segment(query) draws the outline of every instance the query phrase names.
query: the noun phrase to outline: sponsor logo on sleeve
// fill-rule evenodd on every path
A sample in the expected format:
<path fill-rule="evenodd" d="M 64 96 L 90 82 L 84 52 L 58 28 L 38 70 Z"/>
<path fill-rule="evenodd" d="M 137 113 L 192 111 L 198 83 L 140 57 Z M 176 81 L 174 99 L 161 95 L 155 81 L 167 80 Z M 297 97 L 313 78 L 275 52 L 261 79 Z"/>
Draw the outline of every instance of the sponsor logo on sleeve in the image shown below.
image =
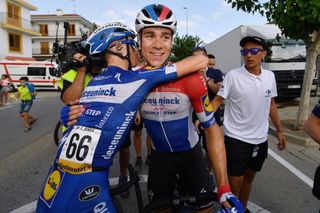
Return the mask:
<path fill-rule="evenodd" d="M 168 74 L 172 73 L 177 72 L 176 64 L 170 64 L 172 65 L 168 65 L 165 67 L 165 71 L 167 75 Z"/>
<path fill-rule="evenodd" d="M 45 184 L 44 185 L 43 191 L 41 195 L 42 200 L 50 207 L 51 206 L 55 196 L 57 193 L 62 182 L 62 180 L 64 176 L 64 172 L 61 171 L 57 169 L 54 169 L 50 174 L 46 180 Z"/>
<path fill-rule="evenodd" d="M 123 84 L 106 84 L 93 86 L 89 86 L 84 90 L 80 99 L 80 103 L 95 102 L 101 102 L 110 103 L 121 104 L 134 94 L 141 86 L 146 80 L 145 79 L 141 79 L 136 81 Z"/>
<path fill-rule="evenodd" d="M 204 108 L 205 112 L 206 110 L 206 115 L 208 111 L 209 115 L 212 111 L 213 112 L 212 106 L 210 101 L 208 95 L 206 95 L 202 97 L 202 101 Z"/>

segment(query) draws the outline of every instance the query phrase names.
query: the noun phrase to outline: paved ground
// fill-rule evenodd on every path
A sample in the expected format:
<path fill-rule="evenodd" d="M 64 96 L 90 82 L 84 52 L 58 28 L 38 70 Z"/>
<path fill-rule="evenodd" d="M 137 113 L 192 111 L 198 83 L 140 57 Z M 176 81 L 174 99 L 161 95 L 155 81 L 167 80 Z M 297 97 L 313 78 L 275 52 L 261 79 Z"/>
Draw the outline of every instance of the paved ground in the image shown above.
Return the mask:
<path fill-rule="evenodd" d="M 299 108 L 299 103 L 300 98 L 292 100 L 277 102 L 278 111 L 280 116 L 281 122 L 284 128 L 285 135 L 287 138 L 287 140 L 302 146 L 311 147 L 311 146 L 316 147 L 320 146 L 316 143 L 307 135 L 301 130 L 295 130 L 294 127 L 294 123 L 297 117 Z M 309 107 L 309 115 L 318 101 L 319 100 L 319 96 L 315 96 L 317 97 L 311 97 Z M 275 129 L 272 124 L 272 122 L 270 122 L 270 134 L 275 135 Z"/>

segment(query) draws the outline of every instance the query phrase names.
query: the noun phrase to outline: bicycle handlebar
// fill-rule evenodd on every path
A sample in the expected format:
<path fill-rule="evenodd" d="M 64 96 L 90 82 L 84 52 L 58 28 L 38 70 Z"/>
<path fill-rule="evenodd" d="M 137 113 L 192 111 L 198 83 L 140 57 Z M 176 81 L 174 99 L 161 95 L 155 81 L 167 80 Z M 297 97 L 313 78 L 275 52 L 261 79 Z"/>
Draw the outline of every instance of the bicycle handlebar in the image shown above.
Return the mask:
<path fill-rule="evenodd" d="M 184 204 L 188 204 L 186 205 L 190 206 L 194 205 L 200 202 L 203 203 L 214 201 L 218 201 L 217 197 L 217 193 L 213 192 L 208 192 L 206 193 L 201 194 L 194 196 L 188 196 L 176 197 L 164 199 L 160 199 L 153 201 L 144 207 L 143 212 L 144 213 L 149 213 L 157 209 L 159 209 L 165 207 L 171 207 L 169 206 L 177 207 L 181 206 Z"/>

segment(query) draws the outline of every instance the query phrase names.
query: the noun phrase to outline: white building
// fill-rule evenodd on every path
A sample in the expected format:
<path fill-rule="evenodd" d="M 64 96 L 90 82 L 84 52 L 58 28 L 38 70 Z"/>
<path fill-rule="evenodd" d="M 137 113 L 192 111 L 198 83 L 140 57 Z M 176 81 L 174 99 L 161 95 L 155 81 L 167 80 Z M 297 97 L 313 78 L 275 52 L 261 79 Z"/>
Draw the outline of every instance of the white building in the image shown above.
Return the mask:
<path fill-rule="evenodd" d="M 9 58 L 13 59 L 14 58 L 18 59 L 27 58 L 32 58 L 32 44 L 31 37 L 41 36 L 32 27 L 30 17 L 30 11 L 34 11 L 38 8 L 34 6 L 25 1 L 21 0 L 0 0 L 0 39 L 1 43 L 0 48 L 0 59 Z"/>
<path fill-rule="evenodd" d="M 61 45 L 64 41 L 64 37 L 65 33 L 64 22 L 68 22 L 69 26 L 67 32 L 67 41 L 69 42 L 76 41 L 80 40 L 83 34 L 89 34 L 93 29 L 94 25 L 90 22 L 81 16 L 77 14 L 62 14 L 62 10 L 57 10 L 57 14 L 37 15 L 31 15 L 31 19 L 34 27 L 41 35 L 40 37 L 36 36 L 32 38 L 33 46 L 32 51 L 33 57 L 39 60 L 43 60 L 51 58 L 52 54 L 52 50 L 53 44 L 56 40 L 56 35 L 59 42 Z"/>

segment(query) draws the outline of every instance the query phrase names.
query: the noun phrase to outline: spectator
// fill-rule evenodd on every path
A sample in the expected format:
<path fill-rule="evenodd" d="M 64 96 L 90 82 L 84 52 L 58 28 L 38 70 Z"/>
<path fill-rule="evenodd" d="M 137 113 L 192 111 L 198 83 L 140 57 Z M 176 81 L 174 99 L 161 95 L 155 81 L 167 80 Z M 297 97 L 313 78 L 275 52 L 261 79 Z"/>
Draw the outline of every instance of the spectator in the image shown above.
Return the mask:
<path fill-rule="evenodd" d="M 135 164 L 136 170 L 140 170 L 142 167 L 143 163 L 142 159 L 141 144 L 142 136 L 143 122 L 141 121 L 141 117 L 139 112 L 138 110 L 137 115 L 135 121 L 135 122 L 133 125 L 132 129 L 134 132 L 134 146 L 136 154 L 136 159 Z M 147 133 L 146 143 L 147 153 L 147 157 L 145 161 L 145 163 L 148 167 L 150 161 L 151 153 L 151 145 L 152 139 L 151 141 L 151 136 Z"/>
<path fill-rule="evenodd" d="M 20 80 L 20 85 L 18 88 L 18 96 L 19 96 L 21 100 L 20 111 L 20 116 L 23 120 L 25 125 L 24 132 L 27 132 L 31 130 L 31 125 L 34 121 L 38 120 L 37 119 L 30 115 L 29 112 L 32 106 L 33 102 L 33 101 L 32 97 L 35 96 L 35 93 L 31 93 L 27 85 L 27 82 L 26 77 L 21 77 Z"/>
<path fill-rule="evenodd" d="M 2 100 L 1 98 L 3 105 L 9 105 L 8 98 L 8 92 L 10 91 L 10 87 L 11 81 L 8 75 L 4 74 L 2 74 L 0 84 L 1 84 Z"/>
<path fill-rule="evenodd" d="M 213 99 L 219 89 L 220 85 L 220 84 L 223 80 L 223 75 L 221 71 L 220 70 L 216 70 L 212 68 L 209 68 L 210 60 L 212 66 L 212 61 L 210 58 L 215 57 L 212 55 L 207 55 L 207 52 L 204 46 L 196 46 L 192 51 L 192 55 L 204 55 L 208 56 L 209 59 L 208 68 L 206 72 L 202 73 L 204 79 L 205 79 L 208 89 L 208 96 L 210 101 Z M 215 182 L 214 177 L 212 173 L 212 166 L 210 162 L 210 159 L 208 155 L 206 141 L 206 137 L 204 137 L 204 132 L 199 122 L 196 118 L 195 113 L 193 113 L 193 118 L 195 121 L 195 126 L 197 127 L 199 135 L 199 141 L 203 140 L 202 141 L 203 148 L 205 149 L 206 153 L 206 159 L 211 174 L 210 174 L 213 187 L 215 186 Z M 218 125 L 220 126 L 222 125 L 222 121 L 221 117 L 222 113 L 220 112 L 221 110 L 221 105 L 216 112 L 214 114 L 215 119 Z M 218 79 L 216 80 L 213 79 Z"/>
<path fill-rule="evenodd" d="M 306 122 L 304 126 L 304 131 L 310 136 L 319 144 L 320 144 L 320 99 L 317 104 L 314 108 L 312 112 Z M 320 166 L 318 166 L 315 173 L 313 189 L 312 191 L 314 196 L 318 198 L 320 201 Z"/>
<path fill-rule="evenodd" d="M 319 101 L 314 108 L 312 112 L 304 125 L 304 131 L 316 142 L 320 144 L 320 99 Z"/>
<path fill-rule="evenodd" d="M 212 102 L 214 112 L 225 98 L 224 130 L 227 155 L 227 164 L 229 180 L 232 191 L 239 199 L 246 210 L 247 202 L 251 191 L 252 185 L 256 172 L 260 171 L 267 156 L 268 145 L 267 141 L 268 135 L 268 117 L 270 117 L 276 128 L 278 141 L 279 139 L 278 148 L 281 151 L 285 149 L 286 143 L 276 106 L 274 98 L 277 94 L 275 77 L 272 72 L 261 67 L 261 61 L 266 56 L 268 47 L 262 38 L 255 36 L 247 36 L 240 41 L 241 51 L 245 64 L 241 67 L 230 71 L 226 76 L 221 86 L 217 95 Z M 251 212 L 247 209 L 246 212 Z"/>

